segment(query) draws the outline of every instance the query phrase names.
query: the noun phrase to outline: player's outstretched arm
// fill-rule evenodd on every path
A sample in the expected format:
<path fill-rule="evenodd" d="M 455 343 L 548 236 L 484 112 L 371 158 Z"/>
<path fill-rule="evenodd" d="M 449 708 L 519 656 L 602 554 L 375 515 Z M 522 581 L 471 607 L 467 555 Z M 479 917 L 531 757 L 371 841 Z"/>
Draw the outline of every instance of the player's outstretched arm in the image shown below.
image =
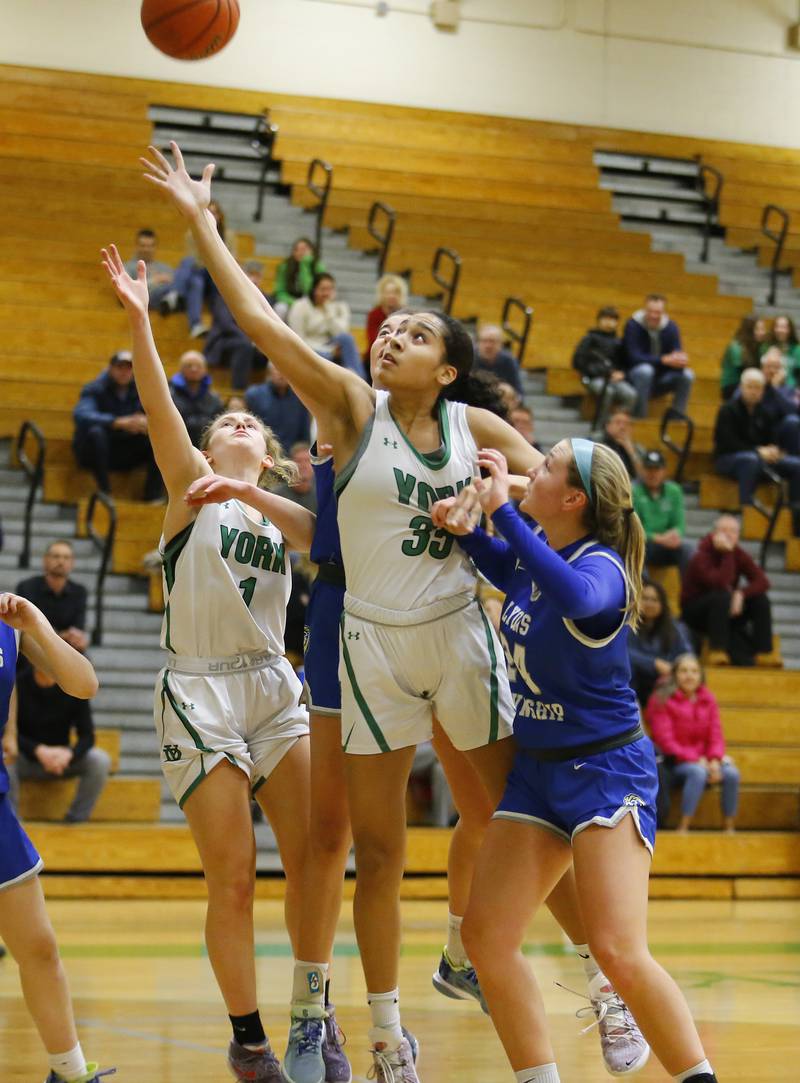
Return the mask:
<path fill-rule="evenodd" d="M 331 418 L 336 425 L 349 417 L 356 431 L 360 431 L 374 410 L 374 391 L 355 374 L 319 356 L 276 316 L 259 290 L 249 279 L 225 245 L 208 210 L 214 165 L 206 165 L 200 182 L 192 180 L 185 167 L 180 149 L 176 143 L 171 142 L 174 167 L 157 148 L 150 146 L 149 156 L 139 159 L 145 170 L 145 178 L 161 190 L 187 219 L 202 260 L 243 332 L 275 363 L 310 410 L 322 418 Z"/>
<path fill-rule="evenodd" d="M 167 378 L 155 344 L 148 312 L 148 292 L 145 263 L 139 261 L 136 279 L 132 279 L 125 269 L 116 246 L 112 244 L 102 251 L 104 266 L 114 289 L 129 318 L 133 351 L 133 365 L 136 388 L 148 419 L 148 433 L 159 469 L 171 498 L 181 498 L 187 487 L 196 477 L 209 471 L 204 459 L 192 445 L 184 422 L 171 397 Z"/>
<path fill-rule="evenodd" d="M 494 448 L 501 452 L 507 461 L 509 470 L 516 475 L 524 475 L 527 471 L 540 465 L 544 458 L 541 452 L 531 446 L 519 432 L 499 417 L 486 409 L 471 406 L 466 408 L 469 426 L 478 448 Z"/>
<path fill-rule="evenodd" d="M 219 503 L 234 499 L 242 502 L 259 511 L 277 526 L 288 542 L 291 548 L 301 552 L 309 552 L 312 542 L 316 519 L 314 514 L 293 501 L 264 490 L 257 486 L 214 474 L 209 474 L 195 481 L 186 492 L 185 501 L 190 508 L 198 509 L 208 503 Z"/>
<path fill-rule="evenodd" d="M 2 593 L 0 597 L 0 620 L 21 633 L 20 650 L 35 667 L 47 673 L 67 694 L 83 699 L 89 699 L 96 693 L 98 686 L 97 677 L 89 660 L 73 648 L 57 634 L 43 614 L 33 603 L 22 597 L 11 593 Z"/>

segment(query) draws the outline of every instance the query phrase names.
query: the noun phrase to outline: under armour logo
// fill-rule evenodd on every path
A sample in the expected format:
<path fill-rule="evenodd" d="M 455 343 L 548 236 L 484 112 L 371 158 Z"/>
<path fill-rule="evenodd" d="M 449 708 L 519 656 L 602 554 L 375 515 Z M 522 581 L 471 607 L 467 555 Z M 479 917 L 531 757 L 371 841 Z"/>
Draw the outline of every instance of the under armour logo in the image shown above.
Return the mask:
<path fill-rule="evenodd" d="M 196 709 L 196 704 L 189 702 L 181 702 L 181 706 L 183 710 L 192 710 Z"/>
<path fill-rule="evenodd" d="M 384 437 L 384 446 L 388 447 L 390 446 L 397 451 L 398 448 L 398 444 L 396 440 L 391 440 L 387 437 Z"/>
<path fill-rule="evenodd" d="M 360 638 L 360 632 L 356 631 L 357 632 L 348 631 L 347 636 L 348 640 L 354 640 L 358 641 Z"/>
<path fill-rule="evenodd" d="M 176 762 L 180 760 L 182 756 L 182 753 L 180 747 L 176 745 L 165 745 L 162 750 L 167 761 Z"/>

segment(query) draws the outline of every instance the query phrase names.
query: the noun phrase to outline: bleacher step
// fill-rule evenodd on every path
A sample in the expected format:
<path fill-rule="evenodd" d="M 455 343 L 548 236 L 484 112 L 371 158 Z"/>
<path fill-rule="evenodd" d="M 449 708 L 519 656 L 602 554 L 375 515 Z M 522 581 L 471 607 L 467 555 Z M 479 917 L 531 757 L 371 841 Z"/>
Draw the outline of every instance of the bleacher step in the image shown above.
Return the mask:
<path fill-rule="evenodd" d="M 161 800 L 161 780 L 145 777 L 116 776 L 109 778 L 92 813 L 91 823 L 157 822 L 160 816 Z M 62 821 L 75 793 L 78 783 L 77 779 L 41 782 L 35 781 L 24 781 L 20 787 L 20 818 L 24 821 Z"/>

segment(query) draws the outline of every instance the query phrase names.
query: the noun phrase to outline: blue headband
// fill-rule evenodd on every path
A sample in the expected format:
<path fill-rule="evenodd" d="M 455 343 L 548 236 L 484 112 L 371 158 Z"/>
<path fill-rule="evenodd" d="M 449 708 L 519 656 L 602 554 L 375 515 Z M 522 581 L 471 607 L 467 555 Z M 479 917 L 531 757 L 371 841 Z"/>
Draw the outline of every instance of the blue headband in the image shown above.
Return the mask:
<path fill-rule="evenodd" d="M 592 484 L 591 477 L 593 452 L 595 446 L 594 442 L 584 438 L 571 438 L 571 444 L 576 465 L 585 491 L 591 501 L 592 495 Z"/>

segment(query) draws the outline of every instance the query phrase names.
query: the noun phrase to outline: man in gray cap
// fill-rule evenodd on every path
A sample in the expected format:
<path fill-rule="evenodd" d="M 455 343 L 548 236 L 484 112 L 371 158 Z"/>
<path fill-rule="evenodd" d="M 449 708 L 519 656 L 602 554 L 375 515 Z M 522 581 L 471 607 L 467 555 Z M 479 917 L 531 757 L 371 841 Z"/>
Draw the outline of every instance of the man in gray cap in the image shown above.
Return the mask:
<path fill-rule="evenodd" d="M 648 450 L 642 457 L 640 479 L 633 484 L 633 502 L 646 534 L 646 564 L 657 566 L 677 566 L 683 576 L 693 548 L 685 539 L 685 508 L 683 491 L 677 483 L 667 480 L 667 467 L 663 454 L 658 450 Z"/>

